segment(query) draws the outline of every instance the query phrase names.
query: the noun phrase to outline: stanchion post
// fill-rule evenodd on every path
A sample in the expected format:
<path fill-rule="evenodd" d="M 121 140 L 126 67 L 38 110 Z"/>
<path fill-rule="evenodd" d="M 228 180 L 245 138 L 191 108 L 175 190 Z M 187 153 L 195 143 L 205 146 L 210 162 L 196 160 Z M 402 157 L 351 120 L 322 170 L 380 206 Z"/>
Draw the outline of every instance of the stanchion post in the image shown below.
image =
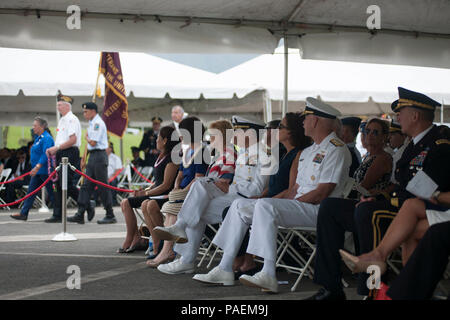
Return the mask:
<path fill-rule="evenodd" d="M 78 240 L 72 234 L 66 233 L 67 213 L 67 201 L 68 179 L 68 157 L 63 157 L 61 161 L 61 172 L 62 206 L 62 214 L 63 232 L 55 236 L 51 241 L 73 241 Z"/>
<path fill-rule="evenodd" d="M 45 187 L 41 189 L 41 200 L 42 198 L 41 208 L 37 211 L 40 213 L 49 213 L 49 210 L 45 202 L 46 197 L 45 188 Z"/>

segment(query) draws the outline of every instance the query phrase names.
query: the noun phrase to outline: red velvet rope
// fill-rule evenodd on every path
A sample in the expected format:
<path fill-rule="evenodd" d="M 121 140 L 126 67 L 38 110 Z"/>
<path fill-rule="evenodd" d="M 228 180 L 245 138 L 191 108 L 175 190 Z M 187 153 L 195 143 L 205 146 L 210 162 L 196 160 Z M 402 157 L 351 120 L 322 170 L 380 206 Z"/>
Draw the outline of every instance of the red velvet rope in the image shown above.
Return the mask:
<path fill-rule="evenodd" d="M 94 183 L 102 186 L 116 191 L 123 192 L 131 193 L 135 191 L 136 190 L 125 189 L 114 187 L 112 186 L 96 180 L 90 177 L 76 168 L 72 168 L 75 172 L 81 175 L 89 180 Z"/>
<path fill-rule="evenodd" d="M 135 166 L 131 165 L 131 166 L 136 173 L 143 179 L 147 182 L 153 184 L 153 182 L 149 180 L 136 169 Z"/>
<path fill-rule="evenodd" d="M 119 174 L 120 176 L 120 174 L 124 169 L 123 167 L 121 170 L 116 172 L 113 177 L 112 177 L 108 180 L 109 184 L 111 182 L 115 180 L 113 179 L 116 179 Z"/>
<path fill-rule="evenodd" d="M 32 192 L 28 194 L 24 197 L 11 203 L 3 204 L 0 205 L 0 207 L 3 207 L 12 206 L 21 202 L 32 196 L 41 190 L 52 178 L 57 172 L 55 169 L 49 176 L 40 187 L 39 187 Z"/>
<path fill-rule="evenodd" d="M 14 182 L 31 174 L 31 171 L 28 172 L 22 175 L 11 180 L 6 181 L 4 182 L 0 182 L 1 186 L 3 184 L 8 184 Z"/>

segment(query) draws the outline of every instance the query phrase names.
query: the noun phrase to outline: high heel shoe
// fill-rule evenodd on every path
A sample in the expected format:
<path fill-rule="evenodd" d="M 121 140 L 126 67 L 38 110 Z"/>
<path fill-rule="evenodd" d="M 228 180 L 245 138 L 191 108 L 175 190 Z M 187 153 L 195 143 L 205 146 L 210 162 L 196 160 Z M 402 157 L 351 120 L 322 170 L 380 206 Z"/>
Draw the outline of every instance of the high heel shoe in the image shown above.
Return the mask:
<path fill-rule="evenodd" d="M 124 248 L 120 247 L 116 252 L 117 253 L 124 254 L 122 253 L 127 253 L 127 250 L 130 248 Z"/>
<path fill-rule="evenodd" d="M 341 249 L 340 248 L 339 252 L 343 260 L 346 265 L 352 272 L 353 273 L 366 273 L 369 266 L 375 265 L 376 266 L 380 268 L 380 275 L 384 274 L 386 271 L 387 267 L 386 262 L 382 261 L 370 260 L 372 261 L 365 261 L 361 260 L 357 257 Z"/>
<path fill-rule="evenodd" d="M 140 241 L 133 246 L 131 246 L 127 249 L 126 249 L 125 253 L 131 253 L 135 251 L 145 251 L 148 247 L 148 241 Z"/>

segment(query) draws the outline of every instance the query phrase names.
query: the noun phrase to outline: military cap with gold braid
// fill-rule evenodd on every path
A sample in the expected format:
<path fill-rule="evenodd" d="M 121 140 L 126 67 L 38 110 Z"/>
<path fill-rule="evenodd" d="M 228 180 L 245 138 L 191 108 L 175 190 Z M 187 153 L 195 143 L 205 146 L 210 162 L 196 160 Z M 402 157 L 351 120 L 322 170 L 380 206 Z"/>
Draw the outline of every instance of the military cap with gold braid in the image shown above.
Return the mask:
<path fill-rule="evenodd" d="M 398 87 L 399 98 L 397 102 L 392 104 L 391 107 L 394 112 L 397 112 L 404 107 L 411 107 L 415 108 L 429 111 L 434 112 L 436 107 L 442 106 L 441 104 L 425 95 L 421 93 L 416 92 L 400 87 Z"/>
<path fill-rule="evenodd" d="M 154 122 L 161 123 L 163 121 L 161 117 L 157 117 L 156 116 L 152 117 L 151 121 Z"/>
<path fill-rule="evenodd" d="M 57 100 L 58 102 L 63 101 L 61 102 L 66 102 L 72 104 L 73 104 L 74 99 L 71 97 L 64 95 L 60 93 L 59 95 L 58 93 Z"/>
<path fill-rule="evenodd" d="M 256 130 L 260 129 L 264 129 L 266 125 L 264 122 L 258 119 L 253 118 L 234 115 L 233 117 L 232 115 L 232 121 L 233 129 L 249 129 L 251 128 Z"/>
<path fill-rule="evenodd" d="M 390 124 L 389 133 L 397 133 L 397 132 L 401 133 L 401 127 L 399 123 L 392 121 Z"/>
<path fill-rule="evenodd" d="M 306 100 L 306 107 L 303 113 L 305 116 L 311 114 L 320 117 L 332 119 L 336 119 L 337 117 L 341 115 L 341 114 L 338 110 L 327 104 L 321 101 L 311 97 L 307 97 Z"/>

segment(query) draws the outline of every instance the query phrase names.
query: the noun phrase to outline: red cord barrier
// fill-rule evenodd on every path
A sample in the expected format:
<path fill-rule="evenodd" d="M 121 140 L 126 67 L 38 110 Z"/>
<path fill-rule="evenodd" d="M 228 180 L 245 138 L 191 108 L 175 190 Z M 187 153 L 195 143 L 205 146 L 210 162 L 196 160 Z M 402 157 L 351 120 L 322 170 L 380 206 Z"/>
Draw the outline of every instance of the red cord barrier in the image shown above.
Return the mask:
<path fill-rule="evenodd" d="M 90 177 L 76 168 L 72 168 L 72 170 L 86 178 L 90 181 L 94 183 L 102 186 L 116 191 L 123 192 L 131 193 L 135 191 L 136 190 L 125 189 L 114 187 L 112 186 L 96 180 Z"/>
<path fill-rule="evenodd" d="M 24 197 L 11 203 L 3 204 L 0 205 L 0 207 L 3 207 L 12 206 L 21 202 L 32 196 L 41 190 L 53 177 L 57 172 L 56 169 L 55 171 L 51 173 L 47 179 L 46 179 L 42 185 Z"/>
<path fill-rule="evenodd" d="M 22 175 L 11 180 L 6 181 L 2 182 L 0 182 L 0 185 L 4 184 L 8 184 L 14 182 L 23 178 L 31 174 L 31 171 L 28 172 Z"/>
<path fill-rule="evenodd" d="M 124 169 L 123 167 L 121 170 L 116 172 L 113 177 L 111 177 L 108 181 L 109 183 L 113 181 L 119 176 L 117 175 L 120 175 Z"/>
<path fill-rule="evenodd" d="M 135 166 L 131 165 L 131 166 L 136 173 L 143 179 L 147 182 L 153 184 L 153 182 L 149 180 L 136 169 Z"/>

